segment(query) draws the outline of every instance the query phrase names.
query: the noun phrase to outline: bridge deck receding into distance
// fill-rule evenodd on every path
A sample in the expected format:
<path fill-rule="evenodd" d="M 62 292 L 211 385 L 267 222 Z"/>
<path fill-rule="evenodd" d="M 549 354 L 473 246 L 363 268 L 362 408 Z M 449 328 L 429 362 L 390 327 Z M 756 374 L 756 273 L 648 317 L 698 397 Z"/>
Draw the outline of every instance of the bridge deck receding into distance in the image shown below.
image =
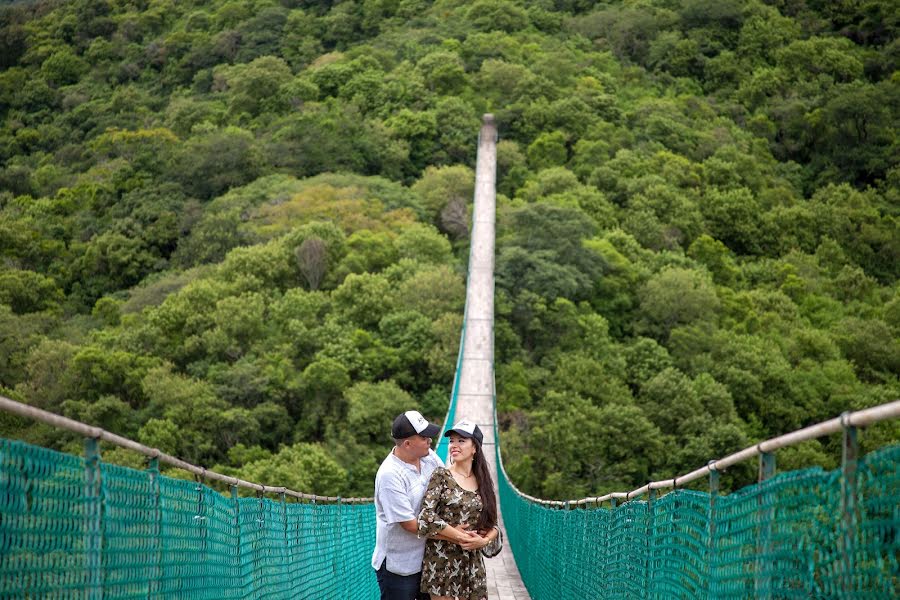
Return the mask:
<path fill-rule="evenodd" d="M 456 410 L 456 420 L 465 419 L 477 423 L 484 433 L 484 450 L 489 456 L 488 464 L 497 490 L 497 473 L 494 458 L 494 395 L 493 352 L 495 217 L 496 199 L 496 149 L 497 131 L 492 116 L 485 115 L 478 146 L 472 236 L 468 271 L 466 327 Z M 498 556 L 486 560 L 488 597 L 492 600 L 530 600 L 508 542 Z M 500 514 L 500 523 L 506 540 L 505 528 Z"/>

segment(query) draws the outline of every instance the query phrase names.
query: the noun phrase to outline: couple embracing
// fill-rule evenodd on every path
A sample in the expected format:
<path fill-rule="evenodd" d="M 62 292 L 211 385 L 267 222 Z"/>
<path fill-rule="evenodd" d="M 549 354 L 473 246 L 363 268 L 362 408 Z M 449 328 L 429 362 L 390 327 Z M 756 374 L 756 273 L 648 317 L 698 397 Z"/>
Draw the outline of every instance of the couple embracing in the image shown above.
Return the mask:
<path fill-rule="evenodd" d="M 372 560 L 383 600 L 483 600 L 487 599 L 486 576 L 482 555 L 491 557 L 500 552 L 502 542 L 497 521 L 497 502 L 486 458 L 482 449 L 483 434 L 477 424 L 461 421 L 444 434 L 450 438 L 449 464 L 446 468 L 431 447 L 432 438 L 438 435 L 440 428 L 430 423 L 417 411 L 406 411 L 393 421 L 392 432 L 395 446 L 381 465 L 375 478 L 376 544 Z"/>

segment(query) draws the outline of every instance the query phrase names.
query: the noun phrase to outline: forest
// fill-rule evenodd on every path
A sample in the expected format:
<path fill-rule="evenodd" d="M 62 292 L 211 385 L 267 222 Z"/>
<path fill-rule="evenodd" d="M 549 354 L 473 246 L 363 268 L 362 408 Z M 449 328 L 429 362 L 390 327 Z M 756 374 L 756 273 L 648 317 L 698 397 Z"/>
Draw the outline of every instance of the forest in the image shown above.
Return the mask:
<path fill-rule="evenodd" d="M 505 465 L 517 487 L 537 497 L 567 499 L 624 490 L 689 471 L 756 442 L 854 410 L 900 399 L 900 40 L 900 7 L 892 0 L 473 0 L 42 0 L 0 3 L 0 394 L 109 430 L 208 468 L 254 481 L 328 495 L 371 495 L 375 470 L 390 448 L 389 422 L 410 407 L 441 423 L 449 403 L 463 314 L 477 135 L 482 113 L 493 112 L 499 128 L 496 275 L 496 381 Z M 81 438 L 0 413 L 0 435 L 80 454 Z M 840 464 L 840 439 L 836 436 L 778 452 L 778 471 Z M 875 426 L 860 436 L 864 452 L 900 440 L 900 422 Z M 754 480 L 755 463 L 723 473 L 724 490 Z M 142 456 L 106 447 L 103 460 L 144 468 Z"/>

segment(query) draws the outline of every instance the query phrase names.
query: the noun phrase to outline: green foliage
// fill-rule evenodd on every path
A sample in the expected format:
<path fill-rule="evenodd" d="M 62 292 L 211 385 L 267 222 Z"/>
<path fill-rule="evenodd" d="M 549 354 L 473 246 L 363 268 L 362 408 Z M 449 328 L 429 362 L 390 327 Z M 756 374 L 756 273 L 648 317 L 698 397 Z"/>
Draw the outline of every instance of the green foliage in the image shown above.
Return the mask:
<path fill-rule="evenodd" d="M 468 203 L 474 194 L 474 171 L 463 164 L 443 167 L 430 167 L 425 170 L 421 178 L 413 184 L 412 190 L 421 196 L 423 204 L 432 222 L 436 222 L 444 208 L 451 202 L 455 200 Z"/>
<path fill-rule="evenodd" d="M 390 380 L 376 383 L 361 382 L 346 390 L 345 397 L 348 406 L 347 413 L 347 427 L 352 435 L 361 442 L 387 446 L 390 441 L 389 425 L 397 415 L 416 405 L 414 399 Z"/>
<path fill-rule="evenodd" d="M 676 268 L 668 268 L 650 278 L 640 291 L 641 305 L 641 313 L 645 317 L 647 330 L 662 338 L 676 326 L 698 322 L 714 322 L 720 303 L 713 286 L 705 272 Z"/>
<path fill-rule="evenodd" d="M 322 495 L 338 495 L 345 489 L 348 473 L 320 445 L 308 443 L 300 443 L 284 447 L 277 453 L 270 457 L 248 462 L 241 467 L 240 473 L 248 480 L 265 484 L 283 486 L 296 491 L 313 492 Z"/>
<path fill-rule="evenodd" d="M 8 305 L 14 313 L 21 314 L 40 311 L 59 306 L 64 297 L 62 291 L 53 279 L 32 271 L 10 270 L 0 273 L 0 302 Z"/>
<path fill-rule="evenodd" d="M 566 141 L 564 133 L 558 131 L 554 131 L 549 133 L 543 133 L 537 137 L 533 143 L 528 147 L 527 152 L 528 160 L 531 167 L 537 171 L 543 169 L 565 164 L 567 157 Z"/>
<path fill-rule="evenodd" d="M 880 0 L 853 3 L 647 0 L 629 3 L 383 0 L 304 2 L 13 3 L 0 16 L 0 386 L 30 404 L 117 430 L 174 454 L 250 478 L 320 493 L 369 494 L 375 470 L 388 449 L 384 426 L 394 412 L 417 406 L 439 420 L 447 405 L 460 339 L 479 116 L 491 111 L 499 124 L 495 333 L 500 416 L 515 483 L 532 494 L 568 497 L 632 487 L 692 468 L 757 441 L 853 409 L 897 399 L 900 254 L 896 9 Z M 785 454 L 779 465 L 836 464 L 840 444 L 826 439 Z M 4 420 L 4 433 L 66 449 L 74 438 Z M 886 425 L 863 437 L 866 449 L 897 440 L 896 429 Z M 753 479 L 752 467 L 736 467 L 722 479 L 727 488 Z"/>
<path fill-rule="evenodd" d="M 504 439 L 510 476 L 547 498 L 583 497 L 601 489 L 620 489 L 633 481 L 648 480 L 654 468 L 662 462 L 664 454 L 661 433 L 636 406 L 623 405 L 597 408 L 582 398 L 552 394 L 544 398 L 544 409 L 535 412 L 529 422 L 529 429 Z"/>
<path fill-rule="evenodd" d="M 224 129 L 209 131 L 188 140 L 178 158 L 176 169 L 177 177 L 189 194 L 205 199 L 216 197 L 231 188 L 251 181 L 261 174 L 259 151 L 256 149 L 252 133 L 237 127 L 228 127 Z"/>

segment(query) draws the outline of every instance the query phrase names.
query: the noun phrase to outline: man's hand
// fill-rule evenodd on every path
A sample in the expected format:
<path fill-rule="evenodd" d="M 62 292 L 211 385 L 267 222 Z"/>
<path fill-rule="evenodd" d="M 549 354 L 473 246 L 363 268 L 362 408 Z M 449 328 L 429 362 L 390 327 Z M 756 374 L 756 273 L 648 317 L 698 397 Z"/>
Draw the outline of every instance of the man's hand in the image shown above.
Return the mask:
<path fill-rule="evenodd" d="M 462 540 L 457 534 L 462 533 L 470 537 L 477 534 L 473 532 L 467 531 L 470 525 L 466 524 L 461 524 L 453 526 L 449 526 L 444 530 L 432 536 L 435 539 L 447 541 L 459 544 Z"/>

